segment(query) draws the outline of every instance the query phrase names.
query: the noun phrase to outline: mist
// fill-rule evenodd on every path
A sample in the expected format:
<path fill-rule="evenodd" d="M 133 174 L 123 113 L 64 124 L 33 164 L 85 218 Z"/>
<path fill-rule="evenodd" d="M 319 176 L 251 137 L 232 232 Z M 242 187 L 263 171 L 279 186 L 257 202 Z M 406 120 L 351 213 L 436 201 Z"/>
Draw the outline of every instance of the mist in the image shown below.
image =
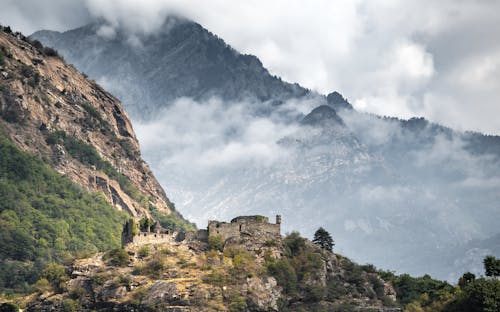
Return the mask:
<path fill-rule="evenodd" d="M 474 155 L 467 150 L 467 143 L 458 132 L 436 133 L 431 123 L 416 133 L 401 125 L 401 121 L 353 111 L 340 111 L 346 127 L 336 125 L 308 126 L 299 122 L 313 108 L 324 103 L 324 97 L 287 101 L 270 114 L 262 113 L 270 103 L 254 101 L 228 102 L 215 98 L 200 101 L 184 98 L 163 109 L 156 119 L 134 123 L 145 157 L 179 211 L 202 228 L 209 219 L 229 220 L 236 215 L 261 214 L 268 216 L 282 213 L 284 232 L 298 230 L 309 238 L 320 225 L 330 231 L 336 242 L 336 250 L 352 257 L 359 262 L 371 262 L 382 268 L 417 274 L 430 273 L 437 277 L 454 281 L 463 271 L 481 272 L 482 266 L 472 255 L 500 252 L 483 247 L 474 249 L 468 243 L 484 240 L 498 234 L 497 221 L 490 216 L 498 215 L 499 183 L 500 170 L 498 155 Z M 461 261 L 451 265 L 458 253 Z"/>

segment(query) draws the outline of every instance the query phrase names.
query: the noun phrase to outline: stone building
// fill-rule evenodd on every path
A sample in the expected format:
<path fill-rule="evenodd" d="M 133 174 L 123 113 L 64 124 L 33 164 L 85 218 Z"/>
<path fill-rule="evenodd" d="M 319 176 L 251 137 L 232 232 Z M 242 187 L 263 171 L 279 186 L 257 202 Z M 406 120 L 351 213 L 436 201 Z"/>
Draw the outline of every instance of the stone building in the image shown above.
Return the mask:
<path fill-rule="evenodd" d="M 225 242 L 233 242 L 251 241 L 257 243 L 264 243 L 281 239 L 280 226 L 281 228 L 281 215 L 276 215 L 276 223 L 270 223 L 268 218 L 263 216 L 256 215 L 252 216 L 240 216 L 233 219 L 229 222 L 209 221 L 207 229 L 202 229 L 195 231 L 172 233 L 162 228 L 157 221 L 151 228 L 148 227 L 146 231 L 140 231 L 135 220 L 131 219 L 124 226 L 122 233 L 122 247 L 138 247 L 144 245 L 156 245 L 166 243 L 187 241 L 185 242 L 192 242 L 196 241 L 205 243 L 209 241 L 210 237 L 219 236 Z"/>
<path fill-rule="evenodd" d="M 254 216 L 240 216 L 233 219 L 229 223 L 217 221 L 209 221 L 207 231 L 208 229 L 208 237 L 215 236 L 221 236 L 224 241 L 250 238 L 264 242 L 270 240 L 280 239 L 281 237 L 280 229 L 281 225 L 281 216 L 277 215 L 275 224 L 270 223 L 268 218 L 263 216 L 256 215 Z"/>
<path fill-rule="evenodd" d="M 148 227 L 147 231 L 141 232 L 139 229 L 135 220 L 131 219 L 124 226 L 122 233 L 122 247 L 137 247 L 145 245 L 157 245 L 171 242 L 173 239 L 173 237 L 169 231 L 162 228 L 158 222 L 155 222 L 152 229 Z"/>

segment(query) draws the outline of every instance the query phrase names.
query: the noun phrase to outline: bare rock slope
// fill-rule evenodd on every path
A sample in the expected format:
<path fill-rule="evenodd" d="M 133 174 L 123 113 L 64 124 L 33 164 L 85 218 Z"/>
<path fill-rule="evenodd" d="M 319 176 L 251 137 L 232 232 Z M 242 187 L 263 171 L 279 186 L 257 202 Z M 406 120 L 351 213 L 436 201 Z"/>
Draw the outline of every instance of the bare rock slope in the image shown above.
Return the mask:
<path fill-rule="evenodd" d="M 133 216 L 149 216 L 151 207 L 164 214 L 173 213 L 173 206 L 146 163 L 141 158 L 139 145 L 127 114 L 118 100 L 61 59 L 55 51 L 44 47 L 39 44 L 32 45 L 23 35 L 0 31 L 0 126 L 15 143 L 20 148 L 40 157 L 53 166 L 56 170 L 90 191 L 102 191 L 110 203 L 120 210 L 125 210 Z"/>

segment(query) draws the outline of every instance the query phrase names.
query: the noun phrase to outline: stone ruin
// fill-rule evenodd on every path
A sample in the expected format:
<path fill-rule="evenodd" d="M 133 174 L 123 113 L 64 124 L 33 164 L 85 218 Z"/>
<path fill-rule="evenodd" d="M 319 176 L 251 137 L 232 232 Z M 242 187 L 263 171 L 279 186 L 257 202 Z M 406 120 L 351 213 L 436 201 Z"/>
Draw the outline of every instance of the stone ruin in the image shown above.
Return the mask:
<path fill-rule="evenodd" d="M 197 241 L 207 243 L 211 237 L 219 237 L 225 242 L 238 242 L 251 240 L 258 243 L 264 243 L 281 239 L 281 215 L 276 215 L 276 223 L 270 223 L 268 217 L 257 215 L 253 216 L 240 216 L 233 219 L 229 222 L 225 222 L 210 220 L 206 229 L 201 229 L 196 231 L 180 232 L 171 232 L 164 229 L 156 221 L 151 229 L 149 228 L 145 231 L 140 231 L 135 220 L 131 219 L 125 225 L 122 234 L 122 247 L 138 247 L 144 245 L 154 245 L 185 241 L 190 242 Z"/>
<path fill-rule="evenodd" d="M 140 231 L 138 225 L 134 219 L 129 219 L 124 226 L 122 233 L 122 247 L 137 247 L 145 245 L 152 245 L 168 243 L 173 240 L 173 235 L 167 230 L 162 228 L 158 222 L 154 222 L 153 227 L 148 227 L 146 231 Z"/>

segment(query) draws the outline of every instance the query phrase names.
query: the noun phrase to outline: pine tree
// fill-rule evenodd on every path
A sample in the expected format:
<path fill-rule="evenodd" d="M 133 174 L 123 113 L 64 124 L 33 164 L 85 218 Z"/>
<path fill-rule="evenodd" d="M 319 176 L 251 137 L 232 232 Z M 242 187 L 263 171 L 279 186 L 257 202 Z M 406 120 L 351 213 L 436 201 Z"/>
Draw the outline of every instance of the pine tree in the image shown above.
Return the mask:
<path fill-rule="evenodd" d="M 328 232 L 322 227 L 321 227 L 315 232 L 313 242 L 314 243 L 323 249 L 327 250 L 331 252 L 335 244 L 329 232 Z"/>

